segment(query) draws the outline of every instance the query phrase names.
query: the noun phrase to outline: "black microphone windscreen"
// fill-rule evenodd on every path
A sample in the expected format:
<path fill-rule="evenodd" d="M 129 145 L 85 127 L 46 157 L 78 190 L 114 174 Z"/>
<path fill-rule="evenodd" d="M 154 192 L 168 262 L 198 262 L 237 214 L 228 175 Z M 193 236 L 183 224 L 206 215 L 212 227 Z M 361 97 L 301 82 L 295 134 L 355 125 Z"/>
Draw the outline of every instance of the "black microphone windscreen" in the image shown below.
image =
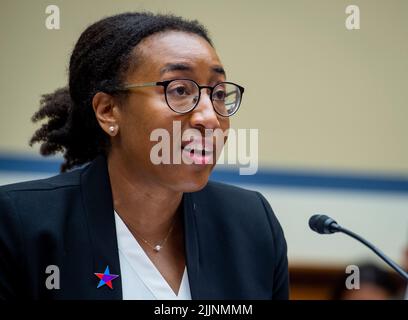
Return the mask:
<path fill-rule="evenodd" d="M 309 220 L 309 227 L 314 231 L 321 234 L 329 234 L 333 233 L 337 231 L 336 229 L 331 227 L 335 224 L 337 226 L 337 222 L 331 218 L 326 215 L 322 215 L 318 214 L 317 215 L 313 215 Z"/>

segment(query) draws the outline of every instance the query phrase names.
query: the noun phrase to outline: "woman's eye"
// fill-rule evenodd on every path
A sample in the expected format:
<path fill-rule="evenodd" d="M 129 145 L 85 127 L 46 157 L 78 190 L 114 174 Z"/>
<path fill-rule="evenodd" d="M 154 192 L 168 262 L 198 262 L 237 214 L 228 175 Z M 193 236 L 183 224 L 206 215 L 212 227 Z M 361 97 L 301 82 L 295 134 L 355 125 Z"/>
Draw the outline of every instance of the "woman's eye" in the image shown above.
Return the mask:
<path fill-rule="evenodd" d="M 190 94 L 189 93 L 186 87 L 182 86 L 178 86 L 178 87 L 173 88 L 171 91 L 172 94 L 181 96 L 186 95 Z"/>
<path fill-rule="evenodd" d="M 226 95 L 225 91 L 221 90 L 219 90 L 214 93 L 214 98 L 218 100 L 225 100 Z"/>
<path fill-rule="evenodd" d="M 183 95 L 186 91 L 184 87 L 179 87 L 176 89 L 178 94 Z"/>

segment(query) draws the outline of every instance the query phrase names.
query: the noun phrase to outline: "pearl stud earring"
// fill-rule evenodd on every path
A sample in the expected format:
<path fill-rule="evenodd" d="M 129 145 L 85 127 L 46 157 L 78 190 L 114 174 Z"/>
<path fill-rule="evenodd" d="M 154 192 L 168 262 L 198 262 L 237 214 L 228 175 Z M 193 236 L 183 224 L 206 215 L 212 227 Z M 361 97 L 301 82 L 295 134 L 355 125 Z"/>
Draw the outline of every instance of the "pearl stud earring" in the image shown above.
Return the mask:
<path fill-rule="evenodd" d="M 109 132 L 113 134 L 116 130 L 115 126 L 110 126 L 109 128 Z"/>

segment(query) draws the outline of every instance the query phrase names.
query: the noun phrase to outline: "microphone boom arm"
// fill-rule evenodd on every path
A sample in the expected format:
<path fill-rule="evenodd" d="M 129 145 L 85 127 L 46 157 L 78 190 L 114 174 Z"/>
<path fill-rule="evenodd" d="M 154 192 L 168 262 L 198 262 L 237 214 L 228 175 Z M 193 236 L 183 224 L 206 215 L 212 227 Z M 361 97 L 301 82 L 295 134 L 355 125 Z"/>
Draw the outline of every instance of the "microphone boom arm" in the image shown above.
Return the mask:
<path fill-rule="evenodd" d="M 392 268 L 396 271 L 407 281 L 408 281 L 408 273 L 404 271 L 401 267 L 388 257 L 379 249 L 369 242 L 355 233 L 351 231 L 336 224 L 336 226 L 332 225 L 333 229 L 335 229 L 339 232 L 341 232 L 357 240 L 365 245 L 369 248 L 375 253 L 385 262 Z"/>

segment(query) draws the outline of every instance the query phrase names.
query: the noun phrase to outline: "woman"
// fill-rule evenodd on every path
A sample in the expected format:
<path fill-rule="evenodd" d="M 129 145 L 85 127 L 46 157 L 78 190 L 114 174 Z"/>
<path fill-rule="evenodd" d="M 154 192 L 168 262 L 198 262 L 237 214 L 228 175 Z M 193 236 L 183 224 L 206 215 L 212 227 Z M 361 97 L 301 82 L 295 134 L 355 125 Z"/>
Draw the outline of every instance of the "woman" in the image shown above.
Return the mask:
<path fill-rule="evenodd" d="M 63 151 L 65 160 L 60 175 L 47 179 L 4 186 L 0 190 L 0 297 L 6 299 L 22 297 L 40 299 L 288 299 L 288 280 L 286 244 L 282 230 L 268 203 L 261 194 L 222 184 L 207 182 L 218 153 L 206 147 L 215 145 L 214 139 L 204 134 L 207 130 L 228 130 L 229 117 L 237 111 L 242 97 L 243 87 L 226 81 L 225 72 L 206 31 L 199 23 L 172 16 L 146 13 L 126 13 L 103 19 L 87 28 L 80 37 L 71 55 L 69 69 L 69 87 L 43 97 L 40 110 L 33 117 L 34 121 L 49 119 L 32 137 L 31 143 L 40 142 L 43 156 Z M 152 160 L 152 150 L 158 142 L 151 139 L 151 133 L 160 128 L 174 134 L 174 123 L 179 123 L 180 133 L 193 129 L 200 134 L 181 142 L 171 141 L 171 149 L 180 152 L 187 161 L 156 164 Z M 80 169 L 64 172 L 82 164 Z"/>

